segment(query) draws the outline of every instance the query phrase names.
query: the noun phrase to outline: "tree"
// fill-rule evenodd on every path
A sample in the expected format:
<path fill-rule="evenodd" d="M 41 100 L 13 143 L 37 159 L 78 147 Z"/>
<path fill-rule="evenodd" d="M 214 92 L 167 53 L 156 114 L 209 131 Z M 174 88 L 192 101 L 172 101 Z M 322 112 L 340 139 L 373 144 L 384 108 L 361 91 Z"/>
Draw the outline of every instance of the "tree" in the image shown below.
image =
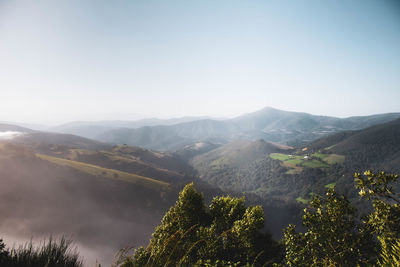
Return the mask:
<path fill-rule="evenodd" d="M 374 264 L 378 264 L 382 266 L 398 266 L 400 258 L 400 218 L 399 195 L 394 192 L 394 185 L 398 180 L 398 174 L 388 174 L 384 172 L 374 173 L 367 171 L 362 175 L 357 172 L 354 176 L 357 188 L 361 197 L 372 201 L 373 211 L 359 221 L 355 216 L 355 210 L 344 196 L 340 196 L 332 189 L 327 191 L 325 198 L 315 197 L 310 203 L 310 207 L 304 210 L 303 223 L 307 229 L 304 234 L 296 232 L 295 226 L 291 225 L 286 229 L 284 238 L 286 247 L 286 263 L 290 266 L 324 266 L 328 265 L 339 266 L 352 266 Z"/>
<path fill-rule="evenodd" d="M 356 183 L 356 188 L 359 189 L 359 195 L 362 197 L 372 201 L 373 208 L 373 212 L 368 215 L 364 223 L 369 226 L 380 241 L 381 259 L 379 262 L 382 266 L 398 266 L 400 259 L 400 202 L 399 194 L 394 191 L 394 186 L 398 181 L 398 174 L 388 174 L 384 172 L 374 173 L 367 171 L 362 175 L 359 172 L 354 175 Z"/>
<path fill-rule="evenodd" d="M 359 195 L 362 197 L 372 201 L 374 211 L 368 215 L 368 219 L 367 223 L 372 226 L 376 235 L 390 242 L 399 238 L 400 238 L 400 205 L 399 194 L 395 193 L 392 184 L 398 180 L 398 174 L 388 174 L 384 172 L 380 172 L 376 174 L 366 170 L 362 176 L 359 172 L 355 174 L 356 188 L 359 189 Z"/>
<path fill-rule="evenodd" d="M 260 265 L 279 256 L 280 248 L 276 242 L 267 234 L 261 232 L 264 222 L 264 215 L 261 206 L 245 207 L 244 198 L 220 197 L 215 197 L 208 208 L 204 203 L 203 196 L 197 192 L 192 182 L 180 192 L 178 201 L 166 214 L 162 220 L 161 225 L 157 226 L 148 246 L 138 248 L 132 256 L 124 257 L 120 266 L 242 266 L 248 262 L 256 265 Z"/>
<path fill-rule="evenodd" d="M 369 255 L 374 248 L 370 233 L 357 224 L 355 216 L 355 210 L 346 198 L 337 194 L 333 189 L 328 189 L 324 198 L 317 196 L 310 202 L 310 207 L 304 209 L 303 224 L 307 229 L 305 233 L 296 233 L 295 226 L 291 225 L 284 231 L 284 237 L 286 249 L 286 263 L 290 266 L 355 266 L 369 263 L 370 259 Z"/>

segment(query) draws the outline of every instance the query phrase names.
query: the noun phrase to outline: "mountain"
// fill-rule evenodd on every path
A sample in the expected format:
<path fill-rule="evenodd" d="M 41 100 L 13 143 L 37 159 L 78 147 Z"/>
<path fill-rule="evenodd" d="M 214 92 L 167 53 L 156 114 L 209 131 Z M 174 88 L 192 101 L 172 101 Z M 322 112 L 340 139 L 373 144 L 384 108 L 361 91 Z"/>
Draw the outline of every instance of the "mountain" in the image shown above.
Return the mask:
<path fill-rule="evenodd" d="M 400 171 L 400 119 L 398 119 L 387 123 L 376 125 L 362 130 L 342 132 L 329 137 L 318 140 L 312 143 L 307 146 L 310 151 L 324 150 L 332 154 L 338 154 L 345 155 L 348 160 L 345 163 L 357 169 L 365 169 L 369 168 L 377 170 L 382 169 L 391 170 L 396 172 Z"/>
<path fill-rule="evenodd" d="M 44 131 L 48 130 L 49 127 L 45 125 L 29 123 L 11 122 L 6 122 L 2 121 L 1 120 L 0 125 L 9 125 L 16 126 L 27 129 L 33 130 Z"/>
<path fill-rule="evenodd" d="M 125 128 L 113 130 L 99 135 L 96 139 L 104 142 L 118 144 L 124 143 L 131 145 L 140 146 L 151 149 L 165 151 L 174 151 L 197 142 L 201 142 L 222 143 L 226 142 L 226 136 L 229 136 L 235 126 L 225 121 L 201 120 L 198 121 L 183 123 L 170 126 L 148 126 L 135 129 Z"/>
<path fill-rule="evenodd" d="M 400 172 L 400 119 L 369 127 L 361 130 L 347 131 L 320 138 L 304 147 L 300 148 L 281 147 L 262 141 L 235 141 L 203 154 L 195 156 L 190 162 L 201 179 L 224 190 L 231 190 L 256 194 L 264 199 L 275 198 L 286 200 L 295 200 L 306 203 L 313 194 L 322 194 L 327 187 L 335 186 L 341 192 L 346 194 L 351 199 L 358 199 L 354 187 L 354 181 L 353 176 L 354 172 L 362 172 L 369 169 L 377 171 L 382 170 L 396 173 Z"/>
<path fill-rule="evenodd" d="M 24 133 L 13 138 L 13 142 L 16 143 L 28 145 L 33 146 L 45 146 L 49 145 L 66 146 L 77 148 L 94 149 L 106 149 L 111 147 L 111 145 L 104 143 L 98 141 L 92 140 L 78 136 L 67 134 L 50 133 L 46 132 L 40 132 L 36 131 L 34 132 Z"/>
<path fill-rule="evenodd" d="M 210 142 L 216 144 L 225 144 L 236 139 L 243 139 L 254 140 L 261 139 L 282 144 L 300 147 L 323 136 L 329 135 L 341 131 L 348 130 L 361 129 L 378 123 L 382 123 L 390 121 L 400 117 L 400 113 L 395 113 L 358 117 L 352 117 L 343 119 L 339 118 L 323 116 L 318 116 L 305 113 L 284 111 L 267 107 L 259 111 L 228 120 L 213 120 L 209 119 L 182 123 L 166 126 L 148 126 L 135 129 L 127 128 L 114 129 L 99 133 L 94 139 L 108 143 L 119 144 L 125 144 L 143 147 L 156 150 L 167 151 L 179 150 L 186 146 L 199 142 Z"/>
<path fill-rule="evenodd" d="M 14 125 L 12 124 L 0 123 L 0 132 L 7 132 L 11 131 L 12 132 L 29 133 L 34 132 L 34 131 L 28 128 L 27 128 L 20 126 Z"/>
<path fill-rule="evenodd" d="M 58 126 L 52 127 L 49 130 L 56 132 L 72 134 L 81 136 L 92 139 L 97 137 L 98 135 L 106 132 L 112 130 L 120 128 L 138 128 L 147 126 L 170 125 L 181 123 L 194 121 L 207 119 L 209 117 L 180 117 L 182 118 L 160 119 L 154 118 L 144 119 L 133 121 L 112 120 L 98 121 L 77 121 L 64 124 Z"/>

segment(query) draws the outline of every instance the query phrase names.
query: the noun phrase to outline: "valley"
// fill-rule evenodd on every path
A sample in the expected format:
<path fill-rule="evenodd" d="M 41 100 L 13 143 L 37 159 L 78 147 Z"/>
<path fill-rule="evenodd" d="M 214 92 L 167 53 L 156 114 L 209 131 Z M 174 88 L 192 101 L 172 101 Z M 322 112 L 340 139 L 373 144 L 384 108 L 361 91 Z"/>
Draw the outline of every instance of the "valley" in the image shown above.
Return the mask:
<path fill-rule="evenodd" d="M 364 209 L 364 204 L 357 201 L 357 193 L 354 189 L 353 173 L 368 169 L 400 172 L 400 119 L 388 121 L 392 115 L 352 119 L 350 128 L 358 128 L 347 131 L 333 131 L 314 141 L 296 143 L 301 145 L 290 145 L 290 139 L 275 139 L 279 143 L 263 139 L 256 133 L 228 138 L 214 135 L 217 123 L 185 122 L 197 126 L 195 138 L 183 138 L 171 131 L 171 127 L 181 128 L 181 124 L 146 128 L 149 145 L 154 138 L 167 142 L 164 133 L 175 138 L 166 138 L 171 142 L 170 151 L 159 151 L 127 144 L 109 143 L 69 134 L 37 131 L 8 124 L 0 124 L 2 132 L 19 132 L 9 138 L 0 140 L 0 212 L 5 219 L 0 223 L 0 230 L 6 237 L 11 235 L 16 241 L 34 236 L 40 238 L 51 233 L 55 235 L 73 235 L 76 242 L 85 252 L 89 262 L 100 261 L 109 265 L 113 255 L 118 249 L 128 246 L 139 246 L 147 243 L 151 233 L 169 207 L 176 201 L 179 192 L 187 183 L 194 182 L 197 189 L 202 192 L 208 204 L 215 195 L 227 194 L 238 197 L 245 196 L 247 205 L 262 205 L 267 218 L 265 225 L 275 239 L 281 239 L 282 229 L 291 223 L 299 225 L 300 212 L 315 195 L 322 195 L 328 187 L 344 194 L 360 208 Z M 377 117 L 382 118 L 382 123 L 359 129 L 360 125 L 369 125 Z M 241 124 L 256 129 L 253 119 L 246 122 L 242 120 Z M 292 120 L 290 125 L 299 125 L 303 123 Z M 160 133 L 152 137 L 154 128 Z M 125 129 L 130 132 L 143 129 Z M 230 129 L 238 129 L 232 124 Z M 185 129 L 180 134 L 188 134 Z"/>

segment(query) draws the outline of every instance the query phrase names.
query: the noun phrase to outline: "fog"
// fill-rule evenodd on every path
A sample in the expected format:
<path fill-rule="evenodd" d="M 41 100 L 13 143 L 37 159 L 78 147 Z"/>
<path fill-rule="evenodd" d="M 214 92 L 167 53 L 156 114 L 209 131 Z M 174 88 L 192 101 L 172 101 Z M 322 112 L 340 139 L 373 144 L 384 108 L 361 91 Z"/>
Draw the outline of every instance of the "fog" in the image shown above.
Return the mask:
<path fill-rule="evenodd" d="M 155 227 L 159 222 L 167 208 L 171 205 L 172 200 L 166 201 L 161 195 L 156 192 L 130 184 L 124 182 L 86 175 L 72 169 L 61 167 L 39 159 L 25 150 L 9 152 L 3 149 L 0 153 L 0 233 L 8 247 L 27 242 L 32 238 L 36 243 L 52 235 L 57 238 L 63 235 L 68 238 L 72 238 L 87 266 L 94 266 L 96 260 L 104 266 L 110 266 L 114 255 L 119 249 L 131 246 L 146 245 Z"/>
<path fill-rule="evenodd" d="M 22 132 L 12 131 L 3 131 L 5 132 L 0 132 L 0 140 L 10 140 L 14 138 L 15 137 L 19 136 L 23 134 Z"/>

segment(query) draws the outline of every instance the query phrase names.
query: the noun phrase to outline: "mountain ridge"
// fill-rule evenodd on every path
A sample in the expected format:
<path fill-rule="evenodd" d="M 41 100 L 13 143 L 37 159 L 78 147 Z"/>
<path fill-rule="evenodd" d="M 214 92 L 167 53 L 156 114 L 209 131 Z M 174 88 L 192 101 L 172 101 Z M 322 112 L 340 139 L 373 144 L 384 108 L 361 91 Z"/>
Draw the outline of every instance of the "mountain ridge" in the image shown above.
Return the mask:
<path fill-rule="evenodd" d="M 217 120 L 207 119 L 181 123 L 173 125 L 149 126 L 134 129 L 128 128 L 113 129 L 99 134 L 95 139 L 104 142 L 116 144 L 125 144 L 144 147 L 155 150 L 168 151 L 173 151 L 178 150 L 188 145 L 199 142 L 211 142 L 217 144 L 225 144 L 236 139 L 247 139 L 252 140 L 263 139 L 267 141 L 279 143 L 291 146 L 302 146 L 323 136 L 333 134 L 339 131 L 361 129 L 372 125 L 389 121 L 400 117 L 400 113 L 392 113 L 344 118 L 339 118 L 326 116 L 314 115 L 307 113 L 285 111 L 267 107 L 256 112 L 250 113 L 227 120 Z"/>

